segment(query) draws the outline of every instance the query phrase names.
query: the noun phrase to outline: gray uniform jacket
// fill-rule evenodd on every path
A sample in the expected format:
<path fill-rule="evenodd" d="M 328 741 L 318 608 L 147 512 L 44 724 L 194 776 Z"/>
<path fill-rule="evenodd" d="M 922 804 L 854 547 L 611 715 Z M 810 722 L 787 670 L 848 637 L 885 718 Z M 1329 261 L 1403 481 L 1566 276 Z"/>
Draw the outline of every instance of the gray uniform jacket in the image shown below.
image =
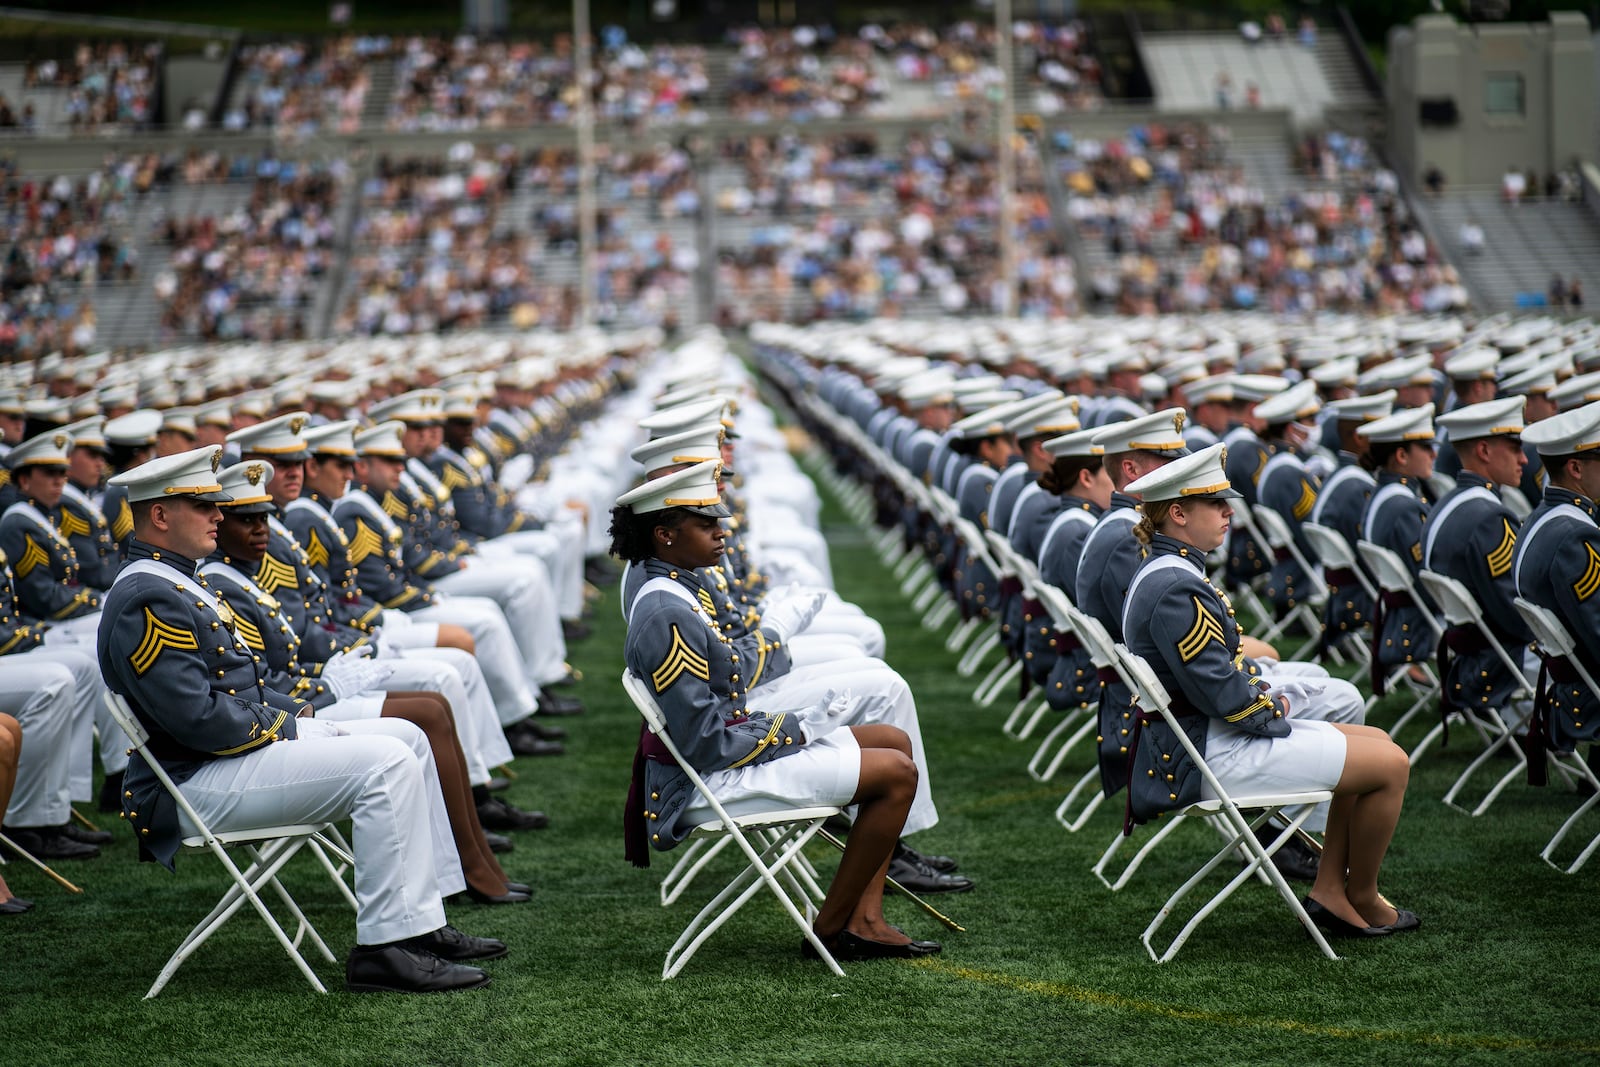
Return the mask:
<path fill-rule="evenodd" d="M 15 589 L 24 613 L 46 621 L 60 621 L 92 613 L 100 609 L 101 599 L 98 591 L 85 585 L 81 580 L 75 551 L 58 528 L 59 507 L 47 512 L 31 502 L 20 501 L 11 505 L 0 518 L 0 548 L 10 561 L 15 575 Z"/>
<path fill-rule="evenodd" d="M 70 483 L 64 489 L 57 527 L 68 540 L 76 554 L 81 581 L 86 585 L 103 591 L 109 589 L 120 566 L 120 558 L 105 515 L 87 494 L 77 486 Z"/>
<path fill-rule="evenodd" d="M 1546 487 L 1541 503 L 1524 523 L 1516 550 L 1513 569 L 1519 596 L 1552 611 L 1576 640 L 1577 655 L 1591 675 L 1600 680 L 1600 653 L 1594 639 L 1600 630 L 1600 539 L 1595 502 L 1561 487 Z M 1568 670 L 1555 669 L 1547 689 L 1548 703 L 1545 713 L 1546 738 L 1551 746 L 1562 753 L 1600 737 L 1600 700 Z"/>
<path fill-rule="evenodd" d="M 1243 629 L 1235 622 L 1228 599 L 1205 578 L 1204 555 L 1177 540 L 1157 534 L 1130 590 L 1123 616 L 1123 630 L 1128 648 L 1145 659 L 1170 694 L 1176 719 L 1197 750 L 1204 754 L 1210 720 L 1219 719 L 1242 731 L 1264 737 L 1286 737 L 1291 727 L 1259 678 L 1248 673 L 1238 642 Z M 1140 712 L 1129 778 L 1129 814 L 1136 823 L 1201 800 L 1202 778 L 1167 723 L 1157 715 Z"/>
<path fill-rule="evenodd" d="M 702 776 L 768 761 L 795 752 L 806 740 L 790 713 L 749 713 L 746 707 L 746 673 L 751 667 L 709 619 L 699 601 L 701 589 L 692 572 L 681 571 L 653 558 L 640 565 L 648 579 L 632 606 L 624 652 L 627 668 L 650 687 L 667 723 L 668 733 L 681 754 Z M 650 844 L 657 849 L 671 849 L 693 829 L 678 822 L 693 797 L 693 786 L 680 768 L 666 760 L 650 759 L 645 767 L 646 815 Z M 650 586 L 657 578 L 674 584 L 678 590 Z"/>

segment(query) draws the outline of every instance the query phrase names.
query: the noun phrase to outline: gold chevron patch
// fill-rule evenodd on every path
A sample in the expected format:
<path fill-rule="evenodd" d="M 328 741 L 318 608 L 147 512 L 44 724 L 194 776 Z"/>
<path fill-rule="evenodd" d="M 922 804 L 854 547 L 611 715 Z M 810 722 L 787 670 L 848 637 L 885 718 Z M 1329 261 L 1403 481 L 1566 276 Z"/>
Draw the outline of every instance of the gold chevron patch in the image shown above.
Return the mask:
<path fill-rule="evenodd" d="M 298 578 L 293 566 L 276 559 L 269 554 L 263 558 L 262 564 L 254 578 L 255 583 L 265 592 L 271 593 L 281 588 L 298 589 Z"/>
<path fill-rule="evenodd" d="M 111 519 L 111 527 L 114 538 L 119 541 L 125 540 L 132 533 L 134 524 L 129 503 L 125 497 L 119 501 L 117 514 Z"/>
<path fill-rule="evenodd" d="M 92 529 L 88 521 L 69 509 L 63 508 L 61 519 L 58 525 L 59 530 L 63 536 L 69 539 L 78 536 L 88 536 L 92 535 Z"/>
<path fill-rule="evenodd" d="M 1504 575 L 1511 566 L 1514 554 L 1516 537 L 1509 520 L 1503 519 L 1504 531 L 1502 539 L 1498 547 L 1489 553 L 1486 558 L 1491 577 L 1498 578 Z"/>
<path fill-rule="evenodd" d="M 261 651 L 265 651 L 265 642 L 259 629 L 252 623 L 242 616 L 235 614 L 234 619 L 237 634 L 241 637 L 250 648 Z"/>
<path fill-rule="evenodd" d="M 1178 650 L 1182 661 L 1186 663 L 1193 661 L 1212 639 L 1225 646 L 1227 646 L 1219 620 L 1207 610 L 1198 597 L 1192 597 L 1196 610 L 1196 619 L 1188 634 L 1178 643 Z"/>
<path fill-rule="evenodd" d="M 705 659 L 685 642 L 676 625 L 672 625 L 672 644 L 663 662 L 652 674 L 652 681 L 657 693 L 663 692 L 676 682 L 680 675 L 686 671 L 702 681 L 709 681 L 709 665 Z"/>
<path fill-rule="evenodd" d="M 714 602 L 708 591 L 701 589 L 697 591 L 697 597 L 700 604 L 708 616 L 715 617 L 717 613 Z"/>
<path fill-rule="evenodd" d="M 1316 492 L 1309 482 L 1302 480 L 1302 493 L 1292 509 L 1295 519 L 1303 521 L 1311 512 L 1317 500 Z"/>
<path fill-rule="evenodd" d="M 403 501 L 391 490 L 385 492 L 382 502 L 382 509 L 394 519 L 407 519 L 409 515 L 409 510 Z"/>
<path fill-rule="evenodd" d="M 470 477 L 459 469 L 452 465 L 446 465 L 440 478 L 441 482 L 450 492 L 477 485 L 477 476 Z"/>
<path fill-rule="evenodd" d="M 352 565 L 358 565 L 370 555 L 384 555 L 384 544 L 382 538 L 373 528 L 358 520 L 355 534 L 349 539 L 349 560 Z"/>
<path fill-rule="evenodd" d="M 313 527 L 309 532 L 308 543 L 305 551 L 308 564 L 314 567 L 327 567 L 329 563 L 329 555 L 328 550 L 321 540 L 317 529 Z"/>
<path fill-rule="evenodd" d="M 11 483 L 11 472 L 7 469 L 0 469 L 0 489 Z"/>
<path fill-rule="evenodd" d="M 1264 449 L 1259 454 L 1258 463 L 1255 470 L 1251 476 L 1253 484 L 1259 484 L 1260 478 L 1267 464 L 1269 457 Z"/>
<path fill-rule="evenodd" d="M 1592 544 L 1586 544 L 1587 560 L 1587 567 L 1585 573 L 1573 586 L 1574 593 L 1580 601 L 1586 600 L 1600 588 L 1600 554 Z"/>
<path fill-rule="evenodd" d="M 157 618 L 148 606 L 144 607 L 145 629 L 140 643 L 130 658 L 130 663 L 137 673 L 140 677 L 152 667 L 163 650 L 198 651 L 198 645 L 194 634 L 188 630 L 166 623 Z"/>
<path fill-rule="evenodd" d="M 38 565 L 43 564 L 48 568 L 49 556 L 41 546 L 29 535 L 25 535 L 25 549 L 14 568 L 16 576 L 20 578 L 25 577 Z"/>
<path fill-rule="evenodd" d="M 1423 557 L 1423 548 L 1420 541 L 1415 543 L 1411 547 L 1411 554 L 1415 562 L 1421 564 Z"/>

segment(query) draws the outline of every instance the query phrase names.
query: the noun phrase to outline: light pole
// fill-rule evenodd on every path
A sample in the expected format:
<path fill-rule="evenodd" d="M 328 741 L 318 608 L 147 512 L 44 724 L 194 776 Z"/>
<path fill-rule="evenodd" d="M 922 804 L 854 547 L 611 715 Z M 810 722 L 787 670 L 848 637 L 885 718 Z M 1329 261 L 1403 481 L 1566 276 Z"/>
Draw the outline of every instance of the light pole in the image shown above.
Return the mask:
<path fill-rule="evenodd" d="M 1001 74 L 1000 94 L 997 118 L 999 203 L 998 238 L 1001 280 L 1001 306 L 996 309 L 1002 315 L 1015 315 L 1017 302 L 1017 257 L 1015 243 L 1015 198 L 1016 170 L 1014 150 L 1015 118 L 1015 104 L 1012 91 L 1013 75 L 1011 1 L 995 0 L 996 58 Z"/>
<path fill-rule="evenodd" d="M 573 18 L 575 42 L 575 69 L 578 91 L 576 126 L 579 171 L 578 176 L 579 268 L 580 274 L 579 327 L 589 327 L 595 322 L 596 281 L 596 224 L 594 119 L 592 107 L 592 67 L 589 0 L 573 0 Z"/>

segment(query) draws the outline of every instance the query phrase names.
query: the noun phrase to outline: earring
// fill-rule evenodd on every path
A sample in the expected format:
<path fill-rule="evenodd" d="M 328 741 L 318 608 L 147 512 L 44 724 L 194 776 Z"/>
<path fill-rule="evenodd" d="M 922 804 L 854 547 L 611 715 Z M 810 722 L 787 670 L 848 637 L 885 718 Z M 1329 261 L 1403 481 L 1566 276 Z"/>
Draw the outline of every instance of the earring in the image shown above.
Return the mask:
<path fill-rule="evenodd" d="M 664 542 L 670 548 L 673 544 L 672 540 L 669 539 Z"/>

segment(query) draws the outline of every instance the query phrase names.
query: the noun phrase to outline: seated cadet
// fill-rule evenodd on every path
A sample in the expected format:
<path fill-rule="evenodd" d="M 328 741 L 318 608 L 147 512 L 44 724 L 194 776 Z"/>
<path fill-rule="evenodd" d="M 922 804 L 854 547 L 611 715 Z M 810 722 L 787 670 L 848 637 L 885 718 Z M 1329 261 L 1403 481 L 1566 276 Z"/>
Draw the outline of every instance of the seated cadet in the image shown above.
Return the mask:
<path fill-rule="evenodd" d="M 347 961 L 347 987 L 353 991 L 437 991 L 487 985 L 489 975 L 460 961 L 504 955 L 504 943 L 466 936 L 446 925 L 441 895 L 465 888 L 451 839 L 437 831 L 443 821 L 426 737 L 413 725 L 396 719 L 334 724 L 299 715 L 308 705 L 268 689 L 228 610 L 197 575 L 198 561 L 214 551 L 223 495 L 216 477 L 222 449 L 212 447 L 157 459 L 115 477 L 127 493 L 136 524 L 127 562 L 107 598 L 98 647 L 102 672 L 151 735 L 150 748 L 188 800 L 215 831 L 352 819 L 358 940 Z M 141 859 L 159 861 L 171 869 L 183 834 L 192 832 L 141 756 L 134 757 L 125 778 L 124 815 L 137 834 Z"/>
<path fill-rule="evenodd" d="M 404 455 L 399 439 L 403 424 L 389 421 L 354 435 L 353 483 L 332 504 L 332 512 L 348 542 L 348 553 L 361 589 L 390 611 L 402 611 L 421 624 L 447 624 L 468 630 L 513 751 L 519 754 L 544 754 L 531 745 L 537 738 L 519 732 L 518 726 L 537 709 L 550 716 L 569 713 L 565 705 L 553 699 L 541 703 L 539 691 L 526 680 L 520 654 L 503 613 L 493 601 L 480 597 L 448 596 L 435 592 L 430 585 L 413 581 L 400 552 L 404 535 L 395 520 L 363 486 L 371 486 L 381 494 L 397 482 Z"/>
<path fill-rule="evenodd" d="M 401 440 L 403 454 L 392 483 L 381 489 L 371 483 L 365 486 L 397 523 L 402 533 L 402 551 L 413 577 L 430 582 L 441 591 L 493 600 L 502 610 L 520 650 L 527 680 L 541 689 L 567 680 L 566 645 L 555 595 L 546 569 L 537 558 L 511 560 L 487 557 L 476 552 L 444 505 L 421 487 L 407 469 L 406 435 L 416 435 L 442 418 L 442 395 L 433 390 L 418 390 L 372 406 L 368 414 L 375 422 L 396 421 L 402 425 Z M 571 714 L 582 712 L 581 704 L 570 698 L 562 698 Z"/>
<path fill-rule="evenodd" d="M 161 424 L 161 413 L 148 409 L 139 409 L 108 419 L 103 428 L 108 450 L 108 470 L 112 473 L 126 471 L 155 457 L 156 434 Z M 125 489 L 109 482 L 98 504 L 108 521 L 119 559 L 125 558 L 127 540 L 132 534 L 132 518 Z"/>
<path fill-rule="evenodd" d="M 272 499 L 265 486 L 271 479 L 270 463 L 247 461 L 219 471 L 218 482 L 230 500 L 218 503 L 223 515 L 217 531 L 217 546 L 198 573 L 234 613 L 237 634 L 260 659 L 259 669 L 268 688 L 304 700 L 321 719 L 337 722 L 382 717 L 403 719 L 417 725 L 426 735 L 437 767 L 450 827 L 471 898 L 481 903 L 519 903 L 531 899 L 526 888 L 509 889 L 505 873 L 494 859 L 477 816 L 456 716 L 449 702 L 436 692 L 405 689 L 392 675 L 400 662 L 365 658 L 346 652 L 325 660 L 306 660 L 306 650 L 274 598 L 251 579 L 266 554 Z"/>
<path fill-rule="evenodd" d="M 41 860 L 93 858 L 99 854 L 99 846 L 110 842 L 110 834 L 86 830 L 71 821 L 72 779 L 80 741 L 85 765 L 88 757 L 87 738 L 78 728 L 77 685 L 70 668 L 41 656 L 10 654 L 0 657 L 0 706 L 6 719 L 27 735 L 28 743 L 19 754 L 14 751 L 8 768 L 0 768 L 0 778 L 4 778 L 3 830 L 17 845 Z M 14 612 L 3 628 L 8 640 L 27 643 L 30 627 L 18 626 Z M 9 581 L 4 596 L 9 599 Z"/>
<path fill-rule="evenodd" d="M 17 719 L 5 714 L 0 714 L 0 812 L 9 805 L 18 774 L 18 764 L 22 741 L 22 731 Z M 0 875 L 0 915 L 24 913 L 34 907 L 31 901 L 17 897 L 6 883 L 4 878 Z"/>
<path fill-rule="evenodd" d="M 103 591 L 109 589 L 120 563 L 108 521 L 96 501 L 103 488 L 109 452 L 103 429 L 105 420 L 102 416 L 95 416 L 66 426 L 61 430 L 72 438 L 66 484 L 63 491 L 58 526 L 74 551 L 81 581 L 86 586 Z"/>
<path fill-rule="evenodd" d="M 846 696 L 817 708 L 758 707 L 736 680 L 740 666 L 731 647 L 700 607 L 693 571 L 716 564 L 724 535 L 718 520 L 725 515 L 715 485 L 717 461 L 706 461 L 650 481 L 620 497 L 613 521 L 615 555 L 647 570 L 650 576 L 634 605 L 624 653 L 630 671 L 651 686 L 675 743 L 722 803 L 737 811 L 762 804 L 859 806 L 846 851 L 812 926 L 839 961 L 927 956 L 940 950 L 939 943 L 914 940 L 887 922 L 882 911 L 883 879 L 918 783 L 907 735 L 886 725 L 840 727 L 831 712 Z M 674 848 L 710 812 L 678 767 L 649 746 L 643 733 L 625 817 L 627 857 L 637 865 L 647 865 L 649 850 Z"/>
<path fill-rule="evenodd" d="M 81 582 L 76 553 L 59 527 L 65 514 L 62 504 L 72 439 L 59 429 L 18 444 L 7 457 L 18 498 L 0 517 L 0 550 L 5 553 L 15 577 L 13 587 L 21 618 L 40 623 L 36 630 L 44 645 L 30 654 L 65 665 L 77 679 L 73 694 L 77 703 L 71 747 L 72 799 L 86 802 L 93 799 L 91 732 L 98 728 L 103 765 L 113 789 L 116 775 L 126 766 L 126 739 L 111 719 L 101 699 L 102 689 L 91 651 L 101 603 L 99 592 Z M 101 844 L 111 838 L 83 830 Z"/>
<path fill-rule="evenodd" d="M 1361 538 L 1395 553 L 1410 570 L 1414 582 L 1422 567 L 1422 538 L 1429 511 L 1421 492 L 1433 473 L 1437 446 L 1433 424 L 1434 406 L 1430 403 L 1420 408 L 1403 410 L 1361 426 L 1357 432 L 1368 442 L 1368 462 L 1376 472 L 1377 484 L 1362 518 Z M 1372 623 L 1372 688 L 1375 695 L 1383 696 L 1387 675 L 1400 664 L 1422 662 L 1434 656 L 1437 633 L 1409 596 L 1403 593 L 1383 593 Z M 1416 586 L 1425 603 L 1431 604 L 1420 585 Z"/>
<path fill-rule="evenodd" d="M 1318 559 L 1301 528 L 1316 505 L 1318 486 L 1298 452 L 1310 435 L 1309 422 L 1321 408 L 1314 381 L 1304 380 L 1256 405 L 1255 416 L 1266 425 L 1261 435 L 1270 455 L 1257 480 L 1256 492 L 1259 503 L 1279 515 L 1285 522 L 1302 555 L 1312 562 Z M 1322 575 L 1307 575 L 1286 548 L 1277 553 L 1264 592 L 1281 617 L 1311 594 Z"/>
<path fill-rule="evenodd" d="M 1523 396 L 1516 396 L 1460 408 L 1438 417 L 1436 423 L 1448 431 L 1461 466 L 1453 489 L 1432 509 L 1424 533 L 1422 567 L 1461 581 L 1477 602 L 1490 629 L 1512 657 L 1528 657 L 1532 636 L 1512 602 L 1516 594 L 1512 568 L 1519 521 L 1496 493 L 1499 486 L 1518 486 L 1527 460 L 1521 441 Z M 1516 690 L 1528 688 L 1529 678 L 1513 677 L 1474 627 L 1447 630 L 1441 655 L 1442 712 L 1465 708 L 1497 709 L 1508 722 L 1516 718 L 1509 699 Z"/>
<path fill-rule="evenodd" d="M 1512 567 L 1519 597 L 1552 611 L 1576 641 L 1576 654 L 1592 675 L 1600 676 L 1595 638 L 1600 628 L 1600 530 L 1596 524 L 1596 500 L 1600 498 L 1600 403 L 1591 403 L 1527 427 L 1522 441 L 1535 445 L 1548 475 L 1542 500 L 1522 526 Z M 1600 701 L 1574 673 L 1554 675 L 1546 691 L 1542 741 L 1563 754 L 1600 736 Z"/>
<path fill-rule="evenodd" d="M 1129 484 L 1128 491 L 1142 495 L 1137 536 L 1149 549 L 1128 591 L 1122 626 L 1129 648 L 1146 660 L 1171 696 L 1173 713 L 1224 789 L 1239 795 L 1325 789 L 1334 791 L 1319 871 L 1305 906 L 1312 920 L 1334 937 L 1375 937 L 1416 929 L 1421 924 L 1414 913 L 1392 906 L 1378 890 L 1378 873 L 1398 820 L 1410 771 L 1406 754 L 1381 730 L 1363 725 L 1324 722 L 1307 715 L 1323 697 L 1322 687 L 1310 681 L 1269 684 L 1242 669 L 1241 626 L 1224 624 L 1231 609 L 1206 576 L 1205 557 L 1224 543 L 1237 496 L 1224 472 L 1225 445 L 1218 444 L 1171 462 Z M 1140 713 L 1128 783 L 1132 819 L 1143 821 L 1206 799 L 1208 789 L 1161 717 Z"/>
<path fill-rule="evenodd" d="M 1333 530 L 1342 536 L 1353 553 L 1362 535 L 1360 526 L 1377 482 L 1367 468 L 1368 438 L 1360 433 L 1363 425 L 1391 414 L 1394 395 L 1392 391 L 1366 397 L 1353 397 L 1329 402 L 1327 423 L 1334 427 L 1339 448 L 1336 468 L 1323 479 L 1309 520 Z M 1323 574 L 1330 592 L 1323 614 L 1325 642 L 1347 634 L 1358 634 L 1368 625 L 1376 609 L 1357 576 L 1341 568 L 1327 568 Z"/>
<path fill-rule="evenodd" d="M 761 701 L 807 706 L 846 692 L 855 697 L 838 713 L 840 725 L 888 724 L 907 736 L 918 773 L 917 787 L 903 830 L 908 835 L 933 827 L 939 819 L 931 794 L 926 755 L 914 696 L 904 679 L 884 661 L 854 652 L 796 668 L 788 651 L 794 628 L 803 629 L 803 616 L 792 616 L 793 602 L 781 603 L 768 615 L 742 616 L 732 601 L 717 565 L 695 571 L 700 608 L 749 667 L 745 688 Z M 718 459 L 720 426 L 713 422 L 690 431 L 658 439 L 633 450 L 631 456 L 645 467 L 647 479 L 658 479 L 695 464 Z M 890 876 L 913 893 L 963 892 L 973 888 L 971 879 L 951 873 L 959 864 L 947 856 L 923 854 L 901 840 L 891 863 Z M 623 578 L 623 618 L 631 618 L 637 598 L 648 579 L 647 569 L 629 563 Z M 724 468 L 719 468 L 716 483 L 720 497 Z"/>
<path fill-rule="evenodd" d="M 1071 600 L 1076 596 L 1079 561 L 1088 535 L 1112 501 L 1113 483 L 1105 468 L 1103 447 L 1094 441 L 1100 430 L 1091 428 L 1052 438 L 1043 446 L 1053 458 L 1053 465 L 1038 480 L 1041 496 L 1052 502 L 1052 508 L 1038 511 L 1032 530 L 1014 523 L 1012 543 L 1020 553 L 1036 562 L 1042 580 L 1062 591 Z M 1042 604 L 1032 603 L 1025 608 L 1025 662 L 1031 677 L 1045 686 L 1046 700 L 1057 710 L 1100 704 L 1101 682 L 1088 652 L 1074 635 L 1055 630 Z"/>

